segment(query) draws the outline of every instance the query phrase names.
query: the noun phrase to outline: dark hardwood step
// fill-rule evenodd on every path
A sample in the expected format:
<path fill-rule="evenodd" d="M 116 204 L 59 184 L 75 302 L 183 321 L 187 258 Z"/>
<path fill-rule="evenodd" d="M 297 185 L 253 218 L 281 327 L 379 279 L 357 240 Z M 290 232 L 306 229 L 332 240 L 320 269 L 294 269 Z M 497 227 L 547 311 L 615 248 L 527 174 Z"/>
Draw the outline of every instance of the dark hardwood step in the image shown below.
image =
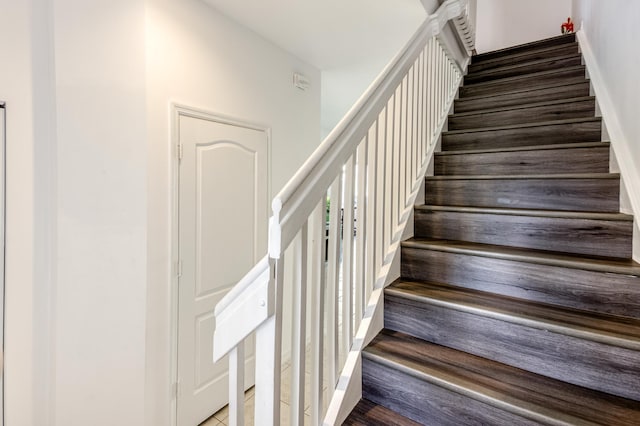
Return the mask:
<path fill-rule="evenodd" d="M 427 205 L 415 207 L 415 237 L 422 238 L 446 239 L 533 249 L 617 258 L 631 258 L 632 249 L 633 217 L 622 214 L 573 212 L 513 209 L 458 207 L 449 207 Z"/>
<path fill-rule="evenodd" d="M 363 352 L 363 393 L 369 397 L 408 415 L 424 425 L 510 425 L 571 424 L 590 425 L 636 425 L 640 412 L 640 406 L 637 402 L 582 388 L 453 349 L 427 342 L 399 332 L 384 329 Z"/>
<path fill-rule="evenodd" d="M 385 289 L 385 328 L 406 333 L 424 340 L 506 364 L 561 381 L 630 399 L 640 400 L 640 320 L 554 307 L 492 294 L 442 285 L 398 281 Z"/>
<path fill-rule="evenodd" d="M 497 50 L 483 53 L 472 56 L 471 63 L 474 64 L 502 57 L 515 55 L 540 49 L 549 47 L 562 45 L 576 42 L 575 34 L 568 34 L 554 37 L 518 45 Z"/>
<path fill-rule="evenodd" d="M 618 174 L 569 174 L 565 175 L 490 175 L 468 176 L 435 176 L 426 178 L 425 203 L 433 205 L 533 209 L 542 209 L 572 211 L 584 211 L 614 213 L 619 211 L 619 192 L 620 182 Z"/>
<path fill-rule="evenodd" d="M 619 260 L 596 258 L 466 242 L 415 238 L 402 243 L 401 254 L 401 276 L 406 280 L 447 283 L 460 287 L 485 291 L 532 301 L 615 315 L 640 318 L 640 264 L 629 259 Z"/>
<path fill-rule="evenodd" d="M 391 425 L 398 426 L 420 426 L 421 424 L 407 418 L 381 405 L 376 404 L 366 399 L 361 399 L 342 425 L 353 426 L 387 426 Z"/>
<path fill-rule="evenodd" d="M 567 85 L 563 83 L 550 85 L 532 90 L 528 88 L 521 88 L 517 90 L 496 95 L 484 95 L 476 97 L 468 97 L 454 100 L 454 109 L 455 113 L 460 113 L 520 105 L 528 103 L 543 102 L 572 98 L 589 96 L 590 90 L 590 84 L 588 80 L 584 80 L 579 82 Z"/>
<path fill-rule="evenodd" d="M 590 142 L 596 142 L 601 141 L 602 135 L 601 117 L 592 118 L 585 118 L 513 125 L 499 126 L 491 128 L 471 129 L 444 132 L 442 136 L 442 151 L 483 149 L 509 148 L 513 147 Z"/>
<path fill-rule="evenodd" d="M 447 151 L 435 153 L 434 171 L 435 175 L 453 175 L 462 176 L 466 175 L 549 174 L 572 173 L 607 173 L 609 169 L 610 144 L 606 142 L 581 143 L 567 144 L 487 150 Z"/>
<path fill-rule="evenodd" d="M 528 62 L 519 61 L 496 68 L 480 71 L 469 72 L 464 78 L 464 85 L 496 80 L 503 78 L 533 73 L 542 71 L 555 70 L 562 68 L 582 65 L 582 56 L 578 53 L 557 57 L 550 57 Z"/>
<path fill-rule="evenodd" d="M 531 89 L 547 86 L 552 83 L 561 83 L 570 84 L 583 81 L 585 80 L 585 67 L 581 65 L 556 70 L 544 71 L 511 77 L 504 78 L 497 80 L 466 85 L 459 89 L 460 98 L 471 96 L 490 95 L 507 92 L 527 87 Z"/>
<path fill-rule="evenodd" d="M 564 56 L 579 53 L 579 46 L 577 42 L 560 45 L 529 50 L 518 53 L 470 64 L 468 68 L 468 73 L 473 73 L 500 67 L 518 62 L 519 63 L 534 61 L 547 58 Z"/>
<path fill-rule="evenodd" d="M 448 128 L 450 131 L 507 125 L 520 124 L 577 118 L 594 117 L 595 113 L 595 97 L 581 97 L 577 98 L 566 99 L 504 107 L 479 111 L 451 114 L 448 119 Z"/>

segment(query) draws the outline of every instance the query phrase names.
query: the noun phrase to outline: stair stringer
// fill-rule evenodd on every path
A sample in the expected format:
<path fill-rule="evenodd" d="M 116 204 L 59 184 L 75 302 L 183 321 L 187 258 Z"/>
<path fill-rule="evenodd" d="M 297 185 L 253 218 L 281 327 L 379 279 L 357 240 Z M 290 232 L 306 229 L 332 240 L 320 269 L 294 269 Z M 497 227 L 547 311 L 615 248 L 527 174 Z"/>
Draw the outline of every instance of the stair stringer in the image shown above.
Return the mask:
<path fill-rule="evenodd" d="M 428 174 L 433 176 L 435 153 L 440 150 L 442 133 L 447 130 L 448 118 L 453 110 L 454 102 L 458 95 L 457 91 L 447 101 L 443 119 L 433 136 L 433 141 L 424 159 L 420 170 L 413 184 L 408 204 L 399 221 L 400 225 L 394 235 L 374 284 L 374 289 L 367 303 L 362 320 L 359 326 L 346 360 L 335 390 L 332 396 L 323 422 L 324 426 L 332 426 L 342 424 L 353 410 L 362 397 L 362 352 L 384 327 L 384 291 L 386 287 L 400 277 L 400 265 L 401 243 L 413 236 L 414 212 L 414 205 L 424 203 L 425 179 Z M 470 57 L 461 66 L 463 73 L 458 80 L 458 87 L 461 86 L 470 62 Z"/>
<path fill-rule="evenodd" d="M 604 78 L 593 51 L 586 32 L 583 27 L 576 33 L 579 46 L 597 103 L 596 115 L 601 115 L 603 123 L 603 140 L 610 139 L 612 152 L 615 159 L 614 167 L 619 169 L 621 176 L 621 211 L 633 215 L 635 219 L 633 231 L 633 260 L 640 263 L 640 211 L 640 164 L 635 164 L 629 148 L 631 143 L 626 136 L 618 119 L 613 101 L 606 86 Z"/>

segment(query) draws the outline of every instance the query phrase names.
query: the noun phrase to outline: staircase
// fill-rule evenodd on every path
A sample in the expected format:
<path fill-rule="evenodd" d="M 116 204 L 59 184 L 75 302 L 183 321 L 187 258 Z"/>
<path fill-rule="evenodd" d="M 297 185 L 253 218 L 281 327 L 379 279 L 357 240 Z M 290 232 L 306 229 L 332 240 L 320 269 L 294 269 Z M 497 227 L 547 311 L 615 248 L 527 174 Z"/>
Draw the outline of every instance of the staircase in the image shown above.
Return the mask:
<path fill-rule="evenodd" d="M 474 56 L 442 142 L 442 152 L 435 155 L 435 176 L 426 179 L 425 203 L 415 208 L 415 237 L 403 243 L 401 278 L 386 289 L 384 329 L 363 352 L 363 398 L 344 424 L 360 425 L 489 425 L 571 424 L 640 425 L 640 265 L 631 260 L 633 217 L 619 213 L 620 175 L 609 172 L 609 142 L 601 142 L 601 125 L 573 34 Z"/>

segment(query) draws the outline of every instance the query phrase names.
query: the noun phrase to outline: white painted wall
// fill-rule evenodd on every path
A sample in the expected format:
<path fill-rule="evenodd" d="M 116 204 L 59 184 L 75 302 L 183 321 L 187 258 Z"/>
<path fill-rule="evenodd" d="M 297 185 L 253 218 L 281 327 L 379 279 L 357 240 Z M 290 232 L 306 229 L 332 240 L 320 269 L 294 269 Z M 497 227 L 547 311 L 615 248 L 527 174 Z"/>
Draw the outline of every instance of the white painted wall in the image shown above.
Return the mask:
<path fill-rule="evenodd" d="M 200 0 L 147 0 L 147 42 L 146 55 L 147 77 L 147 123 L 149 142 L 148 217 L 147 362 L 146 424 L 150 426 L 168 425 L 171 411 L 170 372 L 171 254 L 171 177 L 172 151 L 169 123 L 169 105 L 173 101 L 269 126 L 272 131 L 272 195 L 278 192 L 320 141 L 320 75 L 319 71 L 220 14 Z M 307 92 L 292 87 L 293 71 L 303 72 L 312 84 Z"/>
<path fill-rule="evenodd" d="M 351 23 L 359 29 L 358 35 L 352 39 L 344 39 L 336 42 L 342 44 L 341 51 L 351 48 L 350 54 L 340 60 L 322 68 L 322 137 L 324 138 L 343 117 L 360 97 L 389 62 L 409 40 L 426 16 L 424 9 L 418 1 L 403 0 L 394 6 L 393 13 L 380 14 L 376 20 L 366 21 L 356 19 Z M 388 6 L 381 2 L 372 2 L 369 7 L 384 10 Z M 381 39 L 380 34 L 384 35 Z"/>
<path fill-rule="evenodd" d="M 640 82 L 637 77 L 640 64 L 640 58 L 637 54 L 637 47 L 640 42 L 640 29 L 637 24 L 637 20 L 640 15 L 640 2 L 629 0 L 611 1 L 605 2 L 593 0 L 574 0 L 572 12 L 577 26 L 582 28 L 594 55 L 602 79 L 603 87 L 609 98 L 621 131 L 621 139 L 611 140 L 617 157 L 621 157 L 625 151 L 624 158 L 618 158 L 631 166 L 623 171 L 623 179 L 630 198 L 623 198 L 623 210 L 636 215 L 636 233 L 635 258 L 640 261 L 640 227 L 638 218 L 640 213 L 640 122 L 637 115 L 640 110 Z M 610 121 L 613 117 L 604 116 L 605 122 Z M 635 212 L 629 201 L 636 203 Z"/>
<path fill-rule="evenodd" d="M 143 424 L 144 418 L 146 288 L 147 284 L 147 148 L 145 82 L 145 0 L 55 0 L 53 4 L 57 130 L 57 286 L 55 298 L 55 400 L 54 417 L 56 425 L 84 425 Z"/>
<path fill-rule="evenodd" d="M 495 50 L 554 36 L 561 34 L 561 25 L 571 14 L 571 0 L 477 0 L 476 19 L 476 48 L 479 53 Z"/>

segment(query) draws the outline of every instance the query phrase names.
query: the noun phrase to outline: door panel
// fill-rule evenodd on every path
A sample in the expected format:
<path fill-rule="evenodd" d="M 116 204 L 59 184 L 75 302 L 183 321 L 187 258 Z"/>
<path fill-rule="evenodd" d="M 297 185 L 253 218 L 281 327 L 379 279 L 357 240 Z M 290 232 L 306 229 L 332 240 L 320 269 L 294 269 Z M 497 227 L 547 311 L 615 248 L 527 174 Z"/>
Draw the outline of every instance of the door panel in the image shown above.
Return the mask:
<path fill-rule="evenodd" d="M 212 363 L 213 337 L 215 326 L 214 307 L 221 299 L 266 252 L 267 241 L 268 191 L 268 139 L 265 131 L 221 122 L 208 118 L 181 116 L 179 122 L 179 136 L 183 154 L 180 164 L 179 179 L 179 250 L 182 267 L 178 293 L 178 368 L 179 392 L 177 400 L 178 426 L 195 426 L 228 403 L 228 379 L 226 374 L 228 362 L 226 358 L 215 364 Z M 254 345 L 250 341 L 247 347 L 247 368 L 253 369 Z M 247 374 L 248 380 L 254 374 Z"/>

